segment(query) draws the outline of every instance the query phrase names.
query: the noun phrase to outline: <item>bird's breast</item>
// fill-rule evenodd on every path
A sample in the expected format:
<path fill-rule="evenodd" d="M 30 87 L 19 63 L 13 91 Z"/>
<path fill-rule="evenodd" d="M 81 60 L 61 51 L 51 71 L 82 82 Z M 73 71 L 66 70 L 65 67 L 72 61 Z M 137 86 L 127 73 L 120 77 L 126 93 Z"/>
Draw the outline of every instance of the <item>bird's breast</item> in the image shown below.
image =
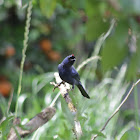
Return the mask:
<path fill-rule="evenodd" d="M 74 79 L 72 77 L 70 69 L 66 68 L 65 69 L 62 65 L 61 67 L 61 63 L 58 67 L 59 75 L 62 80 L 72 85 L 73 85 L 74 81 Z"/>

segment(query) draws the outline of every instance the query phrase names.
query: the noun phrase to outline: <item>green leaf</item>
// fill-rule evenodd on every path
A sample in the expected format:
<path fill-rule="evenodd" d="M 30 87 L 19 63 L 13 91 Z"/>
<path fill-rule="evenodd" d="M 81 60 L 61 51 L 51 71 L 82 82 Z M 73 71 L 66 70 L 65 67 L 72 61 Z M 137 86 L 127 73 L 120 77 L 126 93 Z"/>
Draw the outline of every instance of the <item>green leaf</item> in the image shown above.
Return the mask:
<path fill-rule="evenodd" d="M 25 102 L 25 101 L 27 98 L 28 97 L 27 94 L 21 94 L 18 100 L 18 113 L 22 113 L 23 111 L 23 106 Z"/>
<path fill-rule="evenodd" d="M 53 14 L 56 7 L 56 2 L 57 4 L 56 0 L 40 0 L 40 7 L 43 14 L 48 18 L 50 18 Z"/>
<path fill-rule="evenodd" d="M 3 120 L 0 126 L 0 130 L 2 130 L 6 129 L 7 124 L 8 126 L 9 120 L 10 122 L 13 118 L 13 116 L 11 116 L 7 117 L 4 121 Z"/>
<path fill-rule="evenodd" d="M 124 133 L 124 135 L 119 139 L 122 140 L 138 140 L 137 133 L 137 132 L 133 130 L 134 131 L 130 130 Z"/>
<path fill-rule="evenodd" d="M 128 140 L 129 134 L 127 133 L 125 133 L 121 138 L 120 140 Z"/>
<path fill-rule="evenodd" d="M 127 22 L 123 21 L 124 22 L 119 22 L 115 30 L 113 35 L 108 39 L 106 41 L 104 47 L 102 51 L 102 66 L 104 71 L 106 71 L 120 64 L 125 57 L 127 53 L 128 49 L 127 51 L 126 43 L 128 36 L 128 26 Z"/>
<path fill-rule="evenodd" d="M 92 41 L 96 39 L 102 34 L 107 31 L 108 27 L 109 27 L 109 23 L 108 22 L 104 22 L 102 18 L 100 17 L 92 17 L 88 19 L 86 26 L 86 36 L 87 40 Z"/>
<path fill-rule="evenodd" d="M 92 1 L 94 0 L 87 0 L 86 3 L 86 12 L 88 17 L 99 16 L 100 14 L 100 16 L 104 15 L 105 10 L 106 12 L 107 7 L 107 3 L 103 1 L 96 0 Z"/>
<path fill-rule="evenodd" d="M 28 5 L 28 3 L 32 0 L 16 0 L 16 3 L 19 8 L 22 8 Z"/>
<path fill-rule="evenodd" d="M 2 137 L 4 140 L 5 138 L 8 139 L 6 137 L 8 136 L 10 129 L 12 125 L 11 120 L 15 117 L 12 116 L 10 116 L 6 118 L 0 125 L 0 135 L 1 133 L 0 139 Z"/>
<path fill-rule="evenodd" d="M 90 41 L 94 40 L 99 37 L 102 33 L 106 32 L 109 26 L 109 22 L 105 21 L 104 18 L 104 13 L 107 7 L 106 3 L 104 2 L 99 1 L 95 0 L 96 1 L 88 0 L 86 3 L 86 11 L 88 18 L 86 25 L 86 36 L 87 40 L 91 40 Z"/>
<path fill-rule="evenodd" d="M 94 134 L 98 134 L 97 135 L 102 137 L 105 138 L 107 137 L 101 132 L 97 130 L 92 130 L 93 135 Z"/>
<path fill-rule="evenodd" d="M 136 76 L 138 69 L 140 66 L 140 60 L 139 62 L 140 58 L 140 54 L 139 56 L 140 48 L 140 40 L 137 40 L 137 45 L 136 43 L 137 47 L 136 45 L 136 51 L 131 57 L 130 62 L 128 66 L 127 75 L 127 79 L 129 79 L 129 80 L 134 78 Z"/>
<path fill-rule="evenodd" d="M 22 0 L 17 0 L 16 3 L 21 9 L 22 6 Z"/>

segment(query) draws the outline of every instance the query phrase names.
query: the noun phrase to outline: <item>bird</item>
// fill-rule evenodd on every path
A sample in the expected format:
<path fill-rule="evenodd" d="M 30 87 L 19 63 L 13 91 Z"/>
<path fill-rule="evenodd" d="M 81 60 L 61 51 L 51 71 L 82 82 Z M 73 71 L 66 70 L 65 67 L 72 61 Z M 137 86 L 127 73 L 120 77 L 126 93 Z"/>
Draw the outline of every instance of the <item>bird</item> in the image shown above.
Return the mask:
<path fill-rule="evenodd" d="M 59 75 L 62 80 L 63 81 L 69 83 L 71 86 L 72 84 L 72 89 L 74 89 L 75 85 L 77 86 L 83 96 L 89 99 L 90 99 L 90 98 L 86 91 L 82 85 L 80 79 L 80 77 L 77 71 L 76 70 L 73 65 L 76 60 L 75 56 L 73 55 L 75 54 L 72 54 L 68 56 L 58 65 L 58 69 Z"/>

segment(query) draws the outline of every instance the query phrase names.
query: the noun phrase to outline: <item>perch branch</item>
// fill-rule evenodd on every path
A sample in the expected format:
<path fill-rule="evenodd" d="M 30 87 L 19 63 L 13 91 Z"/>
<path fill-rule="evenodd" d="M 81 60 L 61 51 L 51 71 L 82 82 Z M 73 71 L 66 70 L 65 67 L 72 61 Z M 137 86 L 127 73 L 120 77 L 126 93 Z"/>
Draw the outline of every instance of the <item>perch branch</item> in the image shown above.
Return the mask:
<path fill-rule="evenodd" d="M 48 107 L 46 108 L 41 112 L 34 117 L 27 123 L 23 126 L 21 128 L 19 124 L 21 123 L 21 122 L 19 118 L 15 118 L 13 122 L 14 128 L 11 128 L 8 138 L 8 140 L 18 140 L 18 138 L 17 133 L 18 133 L 20 137 L 24 137 L 32 133 L 40 127 L 49 121 L 54 115 L 56 111 L 55 108 L 51 107 Z M 15 131 L 16 128 L 17 134 Z M 22 128 L 24 127 L 25 129 Z"/>
<path fill-rule="evenodd" d="M 71 112 L 76 113 L 76 109 L 73 104 L 69 96 L 68 91 L 71 89 L 69 84 L 67 83 L 61 84 L 59 83 L 63 83 L 62 82 L 61 78 L 60 78 L 58 73 L 56 71 L 54 74 L 56 81 L 56 83 L 52 82 L 50 84 L 54 85 L 54 86 L 59 88 L 61 94 L 65 100 L 68 105 L 69 108 Z"/>
<path fill-rule="evenodd" d="M 73 104 L 71 99 L 68 93 L 69 90 L 71 89 L 69 84 L 68 83 L 60 84 L 62 85 L 58 84 L 63 82 L 62 81 L 61 78 L 60 78 L 58 73 L 56 71 L 54 74 L 56 81 L 56 83 L 52 82 L 50 84 L 54 85 L 56 87 L 58 86 L 59 89 L 61 94 L 65 100 L 68 105 L 69 110 L 74 114 L 78 113 L 77 112 L 77 110 Z M 74 127 L 74 132 L 76 136 L 77 140 L 78 139 L 81 137 L 82 133 L 82 131 L 81 126 L 79 121 L 75 118 L 74 122 L 75 126 L 74 125 L 75 129 Z M 56 100 L 56 98 L 52 105 L 50 106 L 54 105 L 54 104 Z M 59 96 L 59 93 L 58 94 Z"/>
<path fill-rule="evenodd" d="M 101 133 L 104 129 L 105 131 L 105 129 L 107 125 L 114 116 L 118 113 L 120 109 L 126 101 L 131 93 L 132 93 L 132 91 L 136 85 L 140 82 L 140 78 L 138 81 L 137 79 L 137 82 L 133 84 L 131 88 L 127 94 L 126 96 L 118 107 L 108 119 L 105 123 L 101 130 L 100 131 Z M 91 139 L 91 140 L 95 140 L 98 136 L 98 134 L 94 135 Z"/>

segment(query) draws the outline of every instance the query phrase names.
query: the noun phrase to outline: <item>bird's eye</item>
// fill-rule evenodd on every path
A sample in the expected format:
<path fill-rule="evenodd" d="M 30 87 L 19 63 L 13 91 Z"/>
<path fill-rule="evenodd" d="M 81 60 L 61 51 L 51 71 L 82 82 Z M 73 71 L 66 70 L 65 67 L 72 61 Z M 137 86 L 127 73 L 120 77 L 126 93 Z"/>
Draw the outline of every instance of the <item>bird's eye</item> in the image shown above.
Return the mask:
<path fill-rule="evenodd" d="M 75 56 L 73 55 L 69 58 L 71 59 L 75 59 Z"/>

